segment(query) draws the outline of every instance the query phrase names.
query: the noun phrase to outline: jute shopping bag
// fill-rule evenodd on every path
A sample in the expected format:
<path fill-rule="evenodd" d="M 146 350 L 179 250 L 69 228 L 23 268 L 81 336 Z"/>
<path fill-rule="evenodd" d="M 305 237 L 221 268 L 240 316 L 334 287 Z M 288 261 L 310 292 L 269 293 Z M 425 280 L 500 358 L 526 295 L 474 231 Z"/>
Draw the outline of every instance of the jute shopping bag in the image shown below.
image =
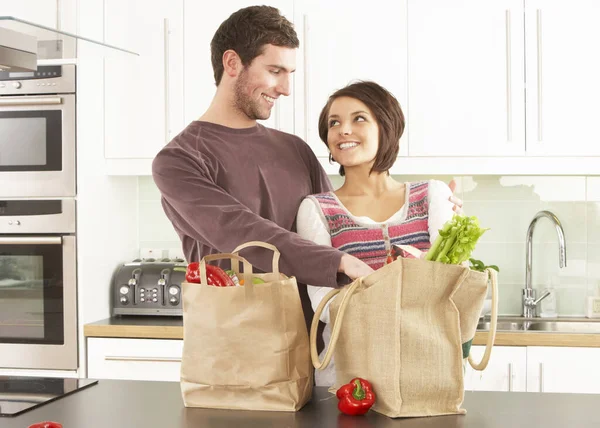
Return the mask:
<path fill-rule="evenodd" d="M 326 368 L 332 356 L 335 356 L 336 383 L 331 390 L 335 390 L 356 376 L 370 380 L 377 397 L 373 410 L 391 417 L 411 417 L 467 413 L 461 407 L 464 397 L 463 358 L 468 357 L 471 342 L 474 337 L 489 278 L 492 286 L 492 305 L 491 324 L 482 361 L 476 365 L 469 356 L 469 363 L 477 370 L 482 370 L 487 366 L 495 337 L 497 318 L 497 279 L 495 271 L 477 272 L 462 266 L 445 264 L 417 259 L 400 258 L 368 276 L 358 279 L 341 289 L 332 290 L 321 302 L 315 312 L 310 333 L 312 362 L 316 369 Z M 333 325 L 330 344 L 321 363 L 316 348 L 316 333 L 319 318 L 327 302 L 335 297 L 329 308 Z"/>
<path fill-rule="evenodd" d="M 180 381 L 183 400 L 186 407 L 197 407 L 231 409 L 281 411 L 297 411 L 311 398 L 313 383 L 313 370 L 310 358 L 308 336 L 295 277 L 286 276 L 279 272 L 279 251 L 272 245 L 261 242 L 249 242 L 236 248 L 233 253 L 216 254 L 204 257 L 200 264 L 201 284 L 183 282 L 183 314 L 184 342 Z M 206 262 L 230 258 L 233 270 L 243 279 L 245 285 L 233 287 L 217 287 L 206 284 Z M 253 274 L 251 264 L 236 253 L 249 246 L 260 246 L 273 251 L 272 273 Z M 260 277 L 265 283 L 253 284 L 252 277 Z M 240 261 L 243 266 L 243 273 L 239 268 Z"/>

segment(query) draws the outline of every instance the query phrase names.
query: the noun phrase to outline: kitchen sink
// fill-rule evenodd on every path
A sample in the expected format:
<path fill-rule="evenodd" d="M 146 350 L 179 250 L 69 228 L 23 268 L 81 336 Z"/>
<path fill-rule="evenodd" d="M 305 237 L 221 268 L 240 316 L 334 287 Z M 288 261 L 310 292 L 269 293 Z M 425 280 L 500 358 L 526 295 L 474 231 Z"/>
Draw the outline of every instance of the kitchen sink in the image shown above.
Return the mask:
<path fill-rule="evenodd" d="M 500 319 L 497 323 L 497 331 L 517 331 L 540 332 L 563 333 L 596 333 L 600 334 L 600 322 L 571 321 L 565 320 L 557 320 L 547 321 L 538 319 L 530 320 L 520 320 L 505 321 Z M 489 321 L 480 321 L 477 327 L 477 331 L 489 331 L 491 324 Z"/>
<path fill-rule="evenodd" d="M 497 331 L 524 331 L 524 322 L 517 322 L 497 321 Z M 480 322 L 477 327 L 477 330 L 485 331 L 489 331 L 491 326 L 491 322 Z"/>

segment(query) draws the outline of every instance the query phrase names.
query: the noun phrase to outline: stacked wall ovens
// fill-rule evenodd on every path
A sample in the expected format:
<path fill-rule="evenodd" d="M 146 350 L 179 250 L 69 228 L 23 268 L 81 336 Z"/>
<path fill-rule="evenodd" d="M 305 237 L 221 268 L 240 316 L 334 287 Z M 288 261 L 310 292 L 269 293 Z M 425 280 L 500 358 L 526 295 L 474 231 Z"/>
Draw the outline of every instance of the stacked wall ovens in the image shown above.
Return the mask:
<path fill-rule="evenodd" d="M 39 66 L 36 72 L 0 72 L 0 369 L 7 368 L 77 370 L 76 230 L 76 75 L 75 65 L 53 66 Z"/>

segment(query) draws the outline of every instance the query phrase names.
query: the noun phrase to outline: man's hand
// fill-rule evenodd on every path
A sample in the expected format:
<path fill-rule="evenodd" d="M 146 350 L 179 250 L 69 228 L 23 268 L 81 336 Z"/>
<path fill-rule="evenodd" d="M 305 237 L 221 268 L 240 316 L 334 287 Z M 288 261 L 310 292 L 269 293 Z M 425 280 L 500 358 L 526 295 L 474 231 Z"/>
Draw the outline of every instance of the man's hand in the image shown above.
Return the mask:
<path fill-rule="evenodd" d="M 453 195 L 449 197 L 449 201 L 453 203 L 454 204 L 453 211 L 458 214 L 462 214 L 462 211 L 463 201 Z M 456 188 L 456 183 L 453 178 L 449 184 L 448 185 L 453 194 Z"/>
<path fill-rule="evenodd" d="M 338 271 L 345 274 L 353 280 L 357 278 L 366 276 L 375 271 L 364 262 L 357 258 L 348 254 L 344 254 L 341 259 L 340 264 Z"/>

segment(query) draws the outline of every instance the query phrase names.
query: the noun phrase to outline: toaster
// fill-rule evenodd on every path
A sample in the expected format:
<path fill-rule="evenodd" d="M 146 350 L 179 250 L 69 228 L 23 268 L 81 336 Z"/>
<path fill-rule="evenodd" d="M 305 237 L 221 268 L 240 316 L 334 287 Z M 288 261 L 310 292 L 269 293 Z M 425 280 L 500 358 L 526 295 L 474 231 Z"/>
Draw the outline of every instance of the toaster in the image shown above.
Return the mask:
<path fill-rule="evenodd" d="M 112 303 L 112 315 L 148 315 L 171 316 L 182 316 L 182 290 L 181 285 L 185 280 L 187 264 L 183 259 L 163 259 L 159 260 L 151 259 L 137 259 L 131 262 L 122 264 L 116 268 L 113 276 L 111 289 Z"/>

